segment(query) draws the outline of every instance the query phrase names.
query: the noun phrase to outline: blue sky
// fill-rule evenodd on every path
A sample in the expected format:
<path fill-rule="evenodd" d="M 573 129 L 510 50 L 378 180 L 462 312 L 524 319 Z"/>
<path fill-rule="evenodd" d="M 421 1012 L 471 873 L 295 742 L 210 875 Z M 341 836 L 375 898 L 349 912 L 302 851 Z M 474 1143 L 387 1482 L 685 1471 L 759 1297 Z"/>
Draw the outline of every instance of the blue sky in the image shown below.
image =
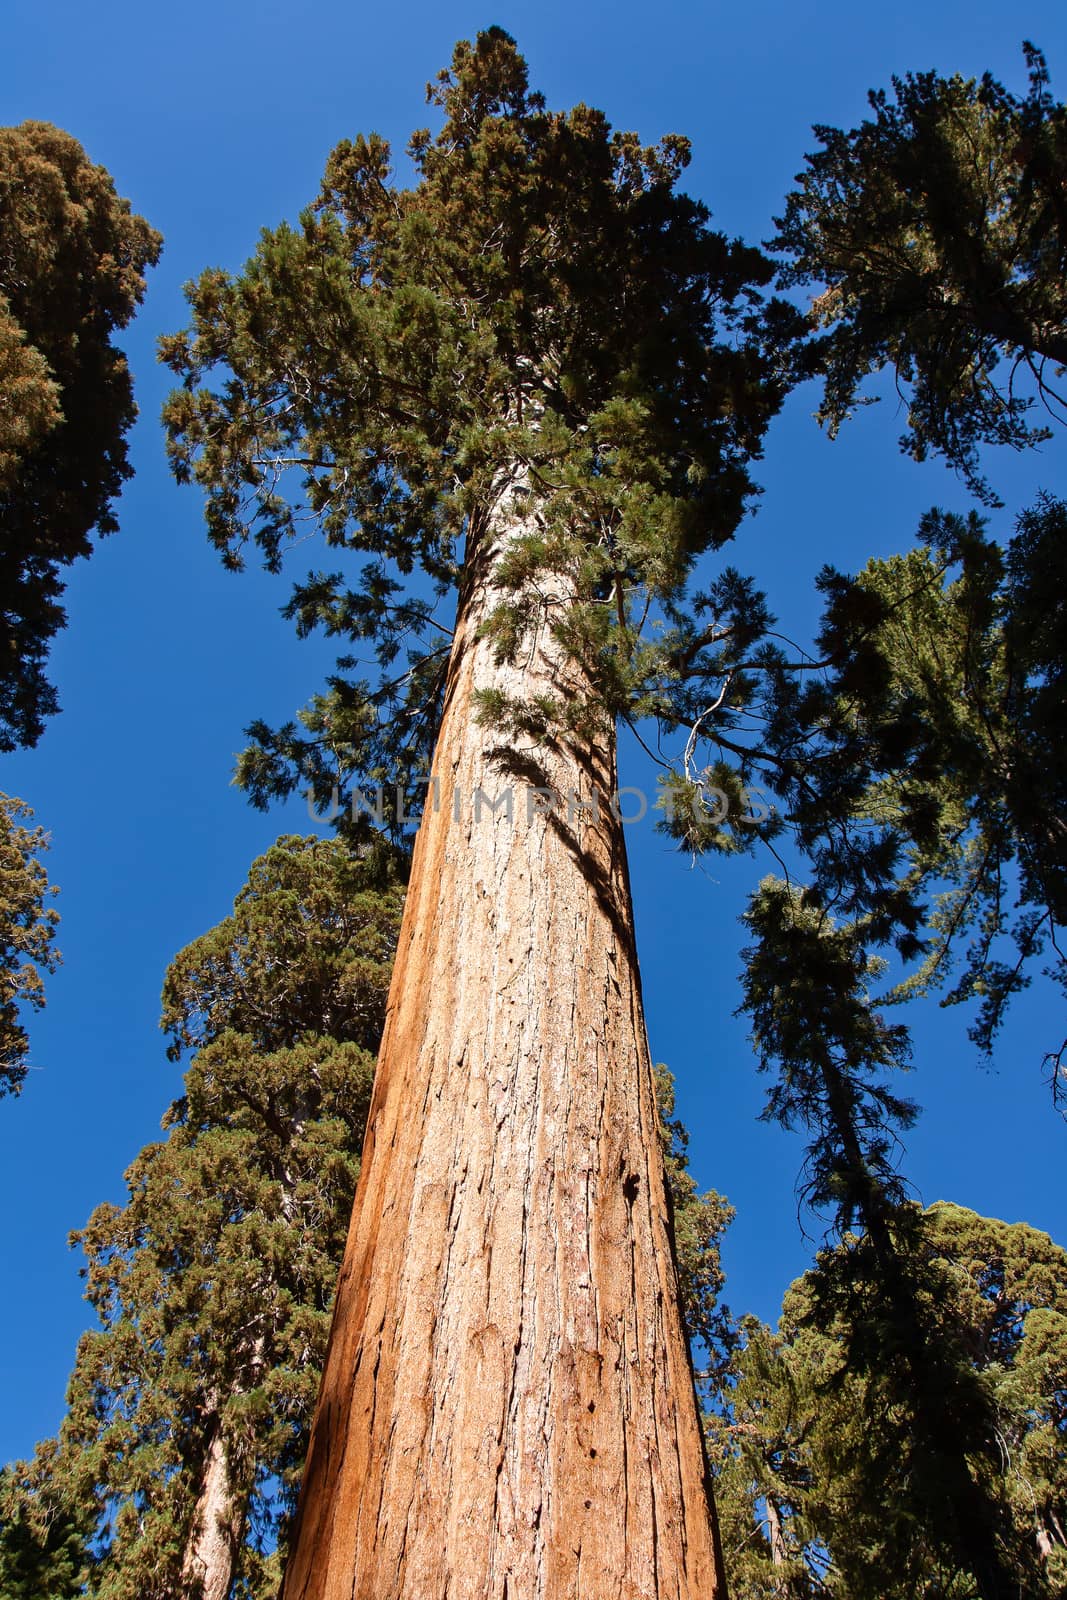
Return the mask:
<path fill-rule="evenodd" d="M 78 1333 L 91 1321 L 66 1236 L 103 1199 L 122 1201 L 122 1170 L 157 1128 L 181 1074 L 166 1062 L 156 1020 L 164 967 L 178 949 L 225 914 L 253 858 L 281 831 L 310 828 L 302 804 L 262 817 L 229 784 L 242 729 L 255 715 L 280 722 L 318 688 L 330 655 L 319 643 L 298 643 L 278 613 L 287 585 L 257 571 L 228 576 L 206 544 L 198 495 L 168 479 L 158 415 L 168 378 L 153 362 L 156 336 L 184 323 L 181 284 L 207 265 L 240 266 L 263 226 L 294 215 L 313 196 L 328 150 L 339 138 L 376 128 L 400 149 L 427 116 L 421 91 L 459 38 L 497 21 L 514 33 L 551 105 L 601 105 L 616 126 L 690 135 L 695 153 L 685 186 L 708 202 L 724 231 L 764 240 L 818 122 L 850 127 L 864 115 L 866 90 L 905 70 L 984 71 L 1022 88 L 1022 38 L 1044 47 L 1061 97 L 1067 85 L 1067 12 L 1050 0 L 1009 9 L 980 0 L 904 0 L 895 6 L 674 0 L 653 7 L 572 0 L 533 5 L 282 6 L 274 0 L 190 0 L 178 8 L 8 0 L 0 120 L 49 119 L 75 134 L 167 241 L 128 343 L 142 413 L 131 444 L 137 475 L 120 500 L 121 529 L 71 574 L 68 625 L 52 656 L 63 707 L 36 751 L 0 758 L 0 788 L 27 799 L 53 837 L 48 869 L 61 888 L 63 969 L 50 981 L 48 1011 L 33 1023 L 33 1068 L 21 1099 L 0 1101 L 0 1276 L 9 1310 L 0 1327 L 0 1461 L 25 1452 L 58 1424 Z M 763 1096 L 736 1007 L 740 913 L 747 890 L 771 863 L 711 862 L 694 869 L 646 824 L 629 831 L 652 1052 L 674 1068 L 698 1181 L 724 1191 L 739 1209 L 726 1254 L 729 1302 L 773 1318 L 784 1287 L 810 1257 L 792 1198 L 801 1142 L 755 1121 Z M 904 1164 L 922 1199 L 948 1198 L 1067 1237 L 1061 1170 L 1066 1129 L 1050 1107 L 1039 1064 L 1057 1023 L 1047 997 L 1033 992 L 1015 1012 L 992 1072 L 977 1067 L 961 1013 L 927 1008 L 916 1019 L 916 1072 L 908 1088 L 926 1108 Z M 966 506 L 964 490 L 938 463 L 918 467 L 897 455 L 893 404 L 871 407 L 832 445 L 811 420 L 815 395 L 799 393 L 773 428 L 759 477 L 766 491 L 730 558 L 759 577 L 794 635 L 811 626 L 813 576 L 826 559 L 848 568 L 907 545 L 924 508 Z M 1040 454 L 992 461 L 992 478 L 1009 506 L 1027 504 L 1038 487 L 1067 493 L 1061 440 Z M 636 758 L 625 777 L 646 781 Z"/>

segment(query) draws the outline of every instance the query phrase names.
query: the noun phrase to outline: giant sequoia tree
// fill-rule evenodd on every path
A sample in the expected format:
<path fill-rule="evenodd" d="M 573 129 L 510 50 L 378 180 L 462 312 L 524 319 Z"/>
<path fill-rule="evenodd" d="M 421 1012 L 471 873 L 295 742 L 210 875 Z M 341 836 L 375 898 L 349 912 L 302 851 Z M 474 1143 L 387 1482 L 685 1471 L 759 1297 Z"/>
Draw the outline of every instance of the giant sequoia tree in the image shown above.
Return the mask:
<path fill-rule="evenodd" d="M 718 679 L 724 623 L 715 595 L 685 599 L 695 560 L 731 537 L 752 491 L 747 468 L 780 396 L 746 331 L 767 263 L 709 229 L 706 209 L 675 190 L 687 146 L 674 136 L 649 149 L 590 109 L 548 113 L 508 35 L 495 28 L 458 48 L 430 96 L 445 116 L 439 133 L 413 135 L 414 187 L 396 184 L 382 139 L 362 137 L 333 151 L 319 197 L 297 226 L 270 230 L 240 276 L 208 271 L 192 288 L 193 329 L 164 342 L 164 355 L 186 383 L 167 407 L 174 468 L 207 489 L 210 536 L 233 565 L 251 539 L 277 567 L 289 539 L 317 520 L 335 557 L 364 551 L 362 572 L 319 570 L 297 585 L 289 609 L 299 625 L 374 643 L 382 676 L 361 684 L 349 656 L 297 728 L 259 728 L 243 774 L 256 799 L 310 780 L 318 792 L 390 771 L 432 779 L 418 841 L 286 1595 L 566 1597 L 581 1593 L 704 1596 L 717 1590 L 719 1561 L 674 1270 L 616 787 L 615 719 L 653 711 L 681 720 Z M 434 617 L 434 599 L 455 590 L 455 615 Z"/>
<path fill-rule="evenodd" d="M 110 504 L 130 474 L 124 437 L 136 414 L 126 356 L 111 343 L 112 332 L 127 326 L 144 292 L 144 269 L 158 259 L 161 237 L 118 196 L 109 173 L 90 162 L 77 140 L 48 123 L 30 122 L 0 130 L 0 381 L 4 395 L 0 425 L 0 751 L 37 743 L 45 718 L 57 709 L 57 695 L 43 673 L 49 645 L 66 618 L 61 603 L 64 567 L 91 552 L 90 533 L 109 533 L 118 527 Z"/>

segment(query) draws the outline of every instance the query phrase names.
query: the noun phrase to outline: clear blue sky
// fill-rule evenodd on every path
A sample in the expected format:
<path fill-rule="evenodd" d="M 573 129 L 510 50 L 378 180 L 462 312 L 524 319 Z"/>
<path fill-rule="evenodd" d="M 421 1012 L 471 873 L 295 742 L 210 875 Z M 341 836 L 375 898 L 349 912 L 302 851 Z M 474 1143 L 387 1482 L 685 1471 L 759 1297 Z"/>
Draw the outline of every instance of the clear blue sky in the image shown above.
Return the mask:
<path fill-rule="evenodd" d="M 851 127 L 864 114 L 866 90 L 907 69 L 995 73 L 1021 88 L 1023 37 L 1046 49 L 1059 95 L 1067 93 L 1067 11 L 1052 0 L 1008 8 L 979 0 L 900 0 L 894 5 L 666 0 L 654 6 L 562 0 L 536 5 L 279 5 L 276 0 L 191 0 L 179 7 L 10 0 L 4 26 L 1 122 L 48 119 L 73 132 L 167 240 L 129 344 L 142 414 L 131 447 L 137 475 L 120 502 L 121 529 L 72 574 L 68 626 L 52 656 L 63 705 L 36 752 L 0 758 L 0 788 L 28 799 L 54 839 L 48 868 L 61 888 L 63 968 L 50 983 L 48 1012 L 33 1023 L 34 1066 L 21 1099 L 0 1101 L 0 1276 L 8 1312 L 0 1322 L 0 1461 L 25 1452 L 58 1424 L 77 1337 L 90 1319 L 66 1236 L 102 1199 L 122 1200 L 122 1170 L 149 1139 L 180 1083 L 157 1030 L 159 986 L 170 956 L 225 914 L 250 862 L 281 830 L 309 828 L 302 805 L 264 818 L 228 785 L 242 729 L 254 716 L 283 721 L 318 687 L 329 656 L 317 643 L 298 644 L 278 612 L 287 586 L 258 572 L 227 576 L 205 542 L 198 495 L 169 481 L 157 418 L 167 379 L 154 365 L 154 339 L 184 322 L 181 284 L 207 265 L 240 266 L 263 226 L 294 215 L 312 197 L 330 145 L 360 129 L 382 131 L 401 151 L 409 131 L 427 120 L 421 91 L 459 38 L 497 21 L 514 33 L 551 105 L 590 102 L 649 139 L 678 130 L 694 141 L 686 187 L 707 201 L 724 230 L 762 240 L 819 122 Z M 735 1009 L 739 910 L 763 863 L 710 863 L 694 871 L 646 826 L 629 830 L 652 1051 L 675 1069 L 697 1179 L 726 1193 L 739 1210 L 727 1251 L 729 1301 L 773 1319 L 783 1288 L 809 1259 L 792 1200 L 801 1142 L 755 1121 L 763 1095 Z M 1051 1110 L 1039 1063 L 1057 1020 L 1038 993 L 1016 1011 L 992 1073 L 976 1067 L 961 1013 L 929 1009 L 916 1019 L 916 1072 L 909 1088 L 927 1108 L 904 1163 L 923 1200 L 945 1197 L 1067 1238 L 1061 1171 L 1067 1130 Z M 798 394 L 772 431 L 760 477 L 766 491 L 757 516 L 743 527 L 731 559 L 759 575 L 794 634 L 811 625 L 813 575 L 828 558 L 847 568 L 907 545 L 926 506 L 965 506 L 961 486 L 936 463 L 920 468 L 898 456 L 892 405 L 874 406 L 832 446 L 811 421 L 814 396 Z M 993 479 L 1010 506 L 1027 503 L 1038 486 L 1067 493 L 1062 441 L 1039 456 L 994 462 Z"/>

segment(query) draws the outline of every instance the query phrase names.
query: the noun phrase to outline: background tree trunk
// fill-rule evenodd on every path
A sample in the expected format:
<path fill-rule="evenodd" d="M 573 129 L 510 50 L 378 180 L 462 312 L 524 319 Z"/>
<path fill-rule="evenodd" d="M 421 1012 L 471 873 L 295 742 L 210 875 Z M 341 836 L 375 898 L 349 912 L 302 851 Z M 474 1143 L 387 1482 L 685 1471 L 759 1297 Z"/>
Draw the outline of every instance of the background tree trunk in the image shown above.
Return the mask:
<path fill-rule="evenodd" d="M 785 1566 L 787 1559 L 787 1552 L 781 1516 L 777 1502 L 773 1494 L 767 1493 L 765 1500 L 766 1517 L 772 1561 L 775 1567 Z"/>
<path fill-rule="evenodd" d="M 211 1433 L 189 1541 L 182 1563 L 183 1592 L 197 1596 L 197 1600 L 228 1600 L 237 1556 L 244 1536 L 244 1498 L 233 1491 L 220 1419 L 216 1417 Z"/>
<path fill-rule="evenodd" d="M 591 748 L 517 740 L 476 724 L 474 691 L 496 688 L 527 703 L 537 693 L 570 696 L 589 688 L 544 621 L 568 600 L 563 579 L 513 666 L 498 666 L 478 628 L 492 604 L 493 541 L 480 557 L 470 552 L 435 763 L 440 808 L 429 805 L 419 831 L 353 1216 L 286 1582 L 284 1600 L 703 1600 L 723 1592 L 704 1453 L 672 1262 L 662 1159 L 637 968 L 622 827 L 608 808 L 616 786 L 614 734 L 608 728 Z M 521 524 L 513 504 L 495 519 L 496 547 Z M 512 817 L 477 800 L 513 788 Z M 551 788 L 560 810 L 551 814 L 527 785 Z M 590 806 L 596 790 L 600 816 L 566 804 L 575 792 Z"/>

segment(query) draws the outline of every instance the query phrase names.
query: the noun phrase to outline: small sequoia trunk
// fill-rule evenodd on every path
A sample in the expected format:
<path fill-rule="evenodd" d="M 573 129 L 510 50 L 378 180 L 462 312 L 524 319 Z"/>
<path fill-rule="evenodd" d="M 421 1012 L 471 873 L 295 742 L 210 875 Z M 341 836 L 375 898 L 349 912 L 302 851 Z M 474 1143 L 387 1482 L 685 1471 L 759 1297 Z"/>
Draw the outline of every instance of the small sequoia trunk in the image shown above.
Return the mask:
<path fill-rule="evenodd" d="M 785 1566 L 787 1559 L 787 1553 L 781 1515 L 778 1504 L 773 1495 L 768 1494 L 765 1499 L 766 1515 L 772 1560 L 775 1567 Z"/>
<path fill-rule="evenodd" d="M 512 666 L 498 666 L 478 627 L 493 604 L 491 551 L 468 566 L 435 761 L 439 805 L 428 804 L 419 831 L 352 1221 L 286 1582 L 284 1600 L 704 1600 L 723 1591 L 699 1423 L 669 1244 L 665 1183 L 636 961 L 622 828 L 610 808 L 616 785 L 614 739 L 606 732 L 593 750 L 530 741 L 524 750 L 476 722 L 474 691 L 493 688 L 526 702 L 536 695 L 571 696 L 588 686 L 542 621 Z"/>
<path fill-rule="evenodd" d="M 216 1422 L 211 1435 L 189 1540 L 182 1563 L 183 1593 L 197 1596 L 197 1600 L 228 1600 L 244 1526 L 242 1502 L 233 1490 L 221 1424 Z"/>

